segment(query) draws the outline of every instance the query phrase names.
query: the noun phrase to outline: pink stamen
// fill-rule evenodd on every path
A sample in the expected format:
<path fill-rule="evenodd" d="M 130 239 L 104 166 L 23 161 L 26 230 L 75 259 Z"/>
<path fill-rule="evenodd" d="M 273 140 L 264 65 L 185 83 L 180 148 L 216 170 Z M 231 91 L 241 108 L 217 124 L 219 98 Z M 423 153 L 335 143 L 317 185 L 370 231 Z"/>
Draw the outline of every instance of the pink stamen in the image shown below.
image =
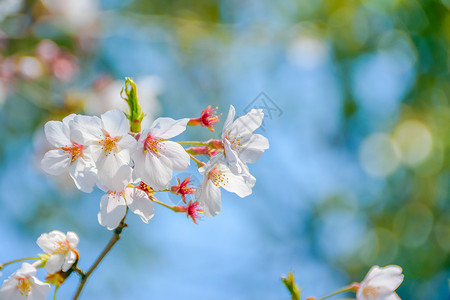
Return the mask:
<path fill-rule="evenodd" d="M 83 145 L 78 144 L 76 143 L 72 143 L 71 147 L 67 145 L 61 148 L 64 152 L 68 152 L 68 158 L 72 159 L 71 160 L 71 164 L 77 160 L 80 156 L 83 156 Z"/>

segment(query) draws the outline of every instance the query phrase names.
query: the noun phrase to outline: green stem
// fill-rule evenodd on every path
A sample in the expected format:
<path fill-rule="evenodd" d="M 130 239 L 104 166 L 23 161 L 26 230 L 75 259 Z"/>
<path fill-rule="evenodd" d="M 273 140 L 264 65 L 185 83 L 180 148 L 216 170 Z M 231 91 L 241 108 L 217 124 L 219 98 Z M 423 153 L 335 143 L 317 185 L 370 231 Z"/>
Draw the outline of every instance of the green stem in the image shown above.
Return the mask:
<path fill-rule="evenodd" d="M 169 205 L 159 201 L 160 200 L 158 200 L 154 198 L 155 199 L 151 199 L 152 201 L 163 206 L 172 210 L 173 212 L 173 210 L 172 206 Z"/>
<path fill-rule="evenodd" d="M 344 292 L 350 291 L 354 288 L 352 286 L 348 286 L 343 288 L 342 289 L 325 296 L 320 298 L 315 299 L 317 300 L 322 300 L 333 296 Z"/>
<path fill-rule="evenodd" d="M 210 146 L 209 142 L 205 142 L 191 141 L 186 141 L 184 142 L 178 142 L 179 144 L 184 145 L 192 145 L 205 146 L 210 147 Z"/>
<path fill-rule="evenodd" d="M 59 286 L 56 286 L 55 288 L 53 300 L 56 300 L 57 290 L 58 292 Z"/>
<path fill-rule="evenodd" d="M 40 258 L 32 257 L 34 258 L 28 258 L 18 259 L 7 262 L 3 264 L 0 264 L 0 270 L 4 267 L 10 264 L 23 261 L 34 260 L 40 260 Z"/>
<path fill-rule="evenodd" d="M 198 168 L 200 168 L 204 166 L 205 164 L 206 163 L 202 162 L 192 155 L 193 154 L 188 153 L 191 159 L 195 162 L 196 162 Z"/>

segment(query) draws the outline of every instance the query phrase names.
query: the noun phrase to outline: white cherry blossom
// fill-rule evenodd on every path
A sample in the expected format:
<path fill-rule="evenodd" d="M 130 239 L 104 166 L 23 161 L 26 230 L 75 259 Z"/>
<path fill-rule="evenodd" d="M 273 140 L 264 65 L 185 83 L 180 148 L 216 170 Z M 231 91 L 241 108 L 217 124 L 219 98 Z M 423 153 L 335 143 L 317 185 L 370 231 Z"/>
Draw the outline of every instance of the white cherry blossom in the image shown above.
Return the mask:
<path fill-rule="evenodd" d="M 199 172 L 204 176 L 202 181 L 198 187 L 196 188 L 195 197 L 199 202 L 205 215 L 209 217 L 216 215 L 221 211 L 221 194 L 220 190 L 222 187 L 227 191 L 235 193 L 242 198 L 252 194 L 252 188 L 256 181 L 253 176 L 249 173 L 247 169 L 245 171 L 248 177 L 248 181 L 245 176 L 233 174 L 225 162 L 223 154 L 220 154 L 213 157 L 206 165 L 199 169 Z M 247 168 L 244 164 L 243 167 Z"/>
<path fill-rule="evenodd" d="M 235 108 L 230 104 L 230 109 L 222 131 L 222 138 L 226 161 L 229 165 L 231 171 L 237 175 L 244 174 L 247 180 L 251 179 L 251 175 L 249 176 L 248 170 L 246 167 L 246 163 L 255 163 L 265 150 L 269 148 L 269 142 L 267 138 L 259 134 L 252 133 L 260 127 L 264 117 L 263 109 L 253 109 L 245 115 L 234 120 L 235 114 Z"/>
<path fill-rule="evenodd" d="M 98 179 L 100 183 L 112 190 L 121 190 L 128 183 L 127 179 L 131 170 L 130 164 L 131 160 L 130 152 L 135 149 L 136 141 L 129 133 L 129 122 L 121 110 L 111 110 L 101 115 L 102 118 L 78 115 L 74 118 L 74 122 L 71 125 L 72 136 L 75 142 L 86 145 L 94 161 L 98 171 Z"/>
<path fill-rule="evenodd" d="M 56 149 L 47 152 L 41 162 L 41 165 L 44 171 L 52 175 L 59 175 L 68 169 L 70 175 L 74 181 L 78 189 L 88 193 L 92 192 L 97 179 L 97 171 L 91 157 L 86 149 L 85 144 L 76 142 L 71 138 L 70 125 L 75 117 L 75 113 L 63 118 L 62 122 L 58 121 L 50 121 L 46 123 L 44 129 L 46 137 L 50 144 L 58 149 Z"/>
<path fill-rule="evenodd" d="M 45 266 L 46 271 L 50 274 L 53 274 L 61 270 L 65 273 L 73 265 L 78 258 L 78 253 L 76 249 L 79 242 L 78 236 L 73 232 L 67 232 L 67 235 L 59 231 L 55 230 L 48 233 L 43 233 L 37 240 L 38 245 L 48 256 Z"/>
<path fill-rule="evenodd" d="M 147 223 L 154 215 L 154 205 L 145 192 L 135 187 L 130 184 L 130 185 L 125 188 L 121 191 L 109 191 L 104 195 L 102 197 L 100 203 L 100 211 L 98 214 L 98 220 L 101 225 L 107 227 L 107 229 L 112 230 L 116 228 L 124 217 L 127 211 L 127 207 L 135 214 L 141 218 L 143 222 Z"/>
<path fill-rule="evenodd" d="M 169 118 L 159 118 L 153 122 L 150 128 L 143 131 L 139 139 L 137 149 L 133 157 L 135 164 L 135 175 L 155 190 L 161 190 L 165 189 L 169 186 L 172 176 L 173 170 L 182 171 L 186 169 L 190 163 L 190 158 L 182 146 L 175 142 L 166 140 L 181 134 L 186 128 L 189 119 L 184 119 L 176 120 Z"/>
<path fill-rule="evenodd" d="M 402 273 L 402 268 L 398 266 L 394 265 L 390 265 L 385 267 L 374 266 L 370 269 L 368 273 L 364 279 L 361 283 L 359 288 L 357 292 L 357 300 L 399 300 L 399 298 L 395 291 L 403 281 L 404 277 Z"/>
<path fill-rule="evenodd" d="M 46 300 L 46 294 L 50 292 L 51 288 L 50 284 L 41 281 L 35 277 L 37 271 L 35 267 L 28 263 L 23 263 L 20 269 L 13 274 L 6 280 L 4 281 L 2 286 L 0 289 L 0 299 L 11 300 Z"/>

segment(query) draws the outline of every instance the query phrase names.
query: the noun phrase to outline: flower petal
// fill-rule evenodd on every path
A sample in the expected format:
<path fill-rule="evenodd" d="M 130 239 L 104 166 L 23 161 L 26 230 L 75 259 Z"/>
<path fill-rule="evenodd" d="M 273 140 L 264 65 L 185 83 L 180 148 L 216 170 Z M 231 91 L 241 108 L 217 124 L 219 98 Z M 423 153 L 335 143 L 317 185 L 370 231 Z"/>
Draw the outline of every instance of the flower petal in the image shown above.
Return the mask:
<path fill-rule="evenodd" d="M 97 170 L 92 162 L 87 162 L 84 158 L 80 157 L 73 163 L 69 167 L 69 173 L 78 189 L 86 193 L 91 193 L 98 179 Z"/>
<path fill-rule="evenodd" d="M 66 236 L 67 240 L 68 240 L 71 247 L 76 248 L 79 242 L 79 238 L 76 233 L 69 231 Z"/>
<path fill-rule="evenodd" d="M 64 254 L 54 254 L 50 255 L 46 262 L 45 267 L 46 271 L 50 274 L 53 274 L 60 270 L 61 270 L 63 263 L 64 265 L 64 261 L 65 257 Z"/>
<path fill-rule="evenodd" d="M 71 250 L 69 250 L 65 256 L 65 260 L 62 266 L 62 271 L 65 272 L 75 263 L 76 259 L 76 254 Z"/>
<path fill-rule="evenodd" d="M 267 138 L 259 134 L 253 134 L 250 138 L 246 140 L 244 144 L 242 144 L 241 150 L 239 154 L 240 159 L 244 162 L 253 163 L 257 162 L 257 161 L 265 150 L 269 148 L 269 142 Z"/>
<path fill-rule="evenodd" d="M 127 135 L 129 131 L 129 124 L 128 120 L 122 111 L 116 109 L 107 111 L 107 112 L 101 115 L 101 119 L 103 123 L 103 127 L 112 137 L 123 136 Z"/>
<path fill-rule="evenodd" d="M 190 158 L 188 154 L 183 147 L 179 144 L 175 142 L 169 141 L 163 141 L 165 142 L 160 142 L 161 146 L 160 151 L 161 155 L 167 157 L 171 162 L 173 170 L 180 171 L 186 170 L 190 164 Z"/>
<path fill-rule="evenodd" d="M 147 197 L 146 193 L 136 188 L 127 188 L 125 191 L 125 197 L 129 208 L 133 213 L 137 215 L 141 218 L 143 222 L 147 223 L 154 215 L 154 205 L 152 201 Z"/>
<path fill-rule="evenodd" d="M 58 121 L 49 121 L 44 125 L 44 129 L 46 137 L 49 143 L 55 147 L 60 148 L 64 146 L 71 145 L 72 143 L 70 140 L 68 133 L 68 129 L 64 127 L 66 127 L 62 122 Z"/>
<path fill-rule="evenodd" d="M 121 191 L 127 186 L 131 179 L 131 175 L 132 171 L 131 167 L 127 164 L 117 155 L 108 155 L 106 156 L 100 156 L 100 157 L 97 163 L 98 172 L 98 176 L 99 182 L 105 186 L 112 191 Z"/>
<path fill-rule="evenodd" d="M 67 168 L 70 162 L 70 158 L 68 156 L 63 150 L 59 149 L 55 149 L 47 152 L 41 162 L 41 166 L 43 170 L 49 174 L 54 175 L 59 175 L 64 172 Z"/>
<path fill-rule="evenodd" d="M 189 119 L 187 118 L 176 120 L 170 118 L 162 117 L 155 120 L 152 125 L 149 131 L 153 136 L 158 138 L 169 139 L 182 133 L 186 128 Z"/>
<path fill-rule="evenodd" d="M 228 115 L 223 126 L 222 135 L 222 139 L 225 140 L 227 133 L 231 130 L 231 126 L 233 122 L 235 115 L 235 109 L 233 105 L 230 105 L 230 107 Z"/>
<path fill-rule="evenodd" d="M 163 156 L 157 157 L 152 154 L 148 152 L 146 153 L 139 151 L 135 155 L 135 171 L 136 175 L 142 179 L 145 183 L 151 187 L 156 190 L 162 190 L 167 188 L 170 183 L 172 176 L 172 165 L 170 161 L 167 157 Z"/>
<path fill-rule="evenodd" d="M 229 131 L 229 135 L 235 137 L 239 135 L 245 135 L 254 131 L 261 126 L 264 116 L 262 109 L 252 109 L 249 113 L 236 119 L 231 126 L 231 130 Z"/>
<path fill-rule="evenodd" d="M 111 194 L 102 196 L 100 203 L 100 211 L 98 214 L 98 220 L 100 225 L 107 227 L 108 230 L 113 230 L 118 226 L 125 215 L 127 206 L 124 198 L 117 194 Z"/>
<path fill-rule="evenodd" d="M 221 209 L 221 196 L 220 189 L 216 186 L 209 180 L 205 175 L 200 185 L 196 189 L 195 195 L 195 199 L 199 202 L 205 216 L 210 217 L 217 215 Z"/>
<path fill-rule="evenodd" d="M 102 124 L 101 119 L 95 116 L 91 116 L 77 115 L 70 124 L 70 136 L 71 140 L 81 145 L 88 145 L 96 142 L 102 139 L 104 135 L 102 131 Z"/>

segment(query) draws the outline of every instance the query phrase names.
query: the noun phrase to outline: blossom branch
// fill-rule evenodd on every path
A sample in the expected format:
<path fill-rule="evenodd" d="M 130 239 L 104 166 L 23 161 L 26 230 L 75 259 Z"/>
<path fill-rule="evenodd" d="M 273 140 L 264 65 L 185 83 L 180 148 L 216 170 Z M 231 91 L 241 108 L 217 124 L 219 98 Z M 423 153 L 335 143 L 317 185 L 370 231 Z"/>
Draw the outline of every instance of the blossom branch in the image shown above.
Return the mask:
<path fill-rule="evenodd" d="M 78 299 L 88 279 L 93 272 L 108 253 L 121 237 L 122 230 L 128 225 L 125 223 L 126 213 L 124 217 L 121 221 L 118 227 L 114 231 L 114 233 L 111 239 L 97 259 L 87 272 L 85 273 L 81 270 L 77 268 L 73 270 L 80 275 L 81 279 L 77 290 L 75 295 L 72 300 Z"/>

